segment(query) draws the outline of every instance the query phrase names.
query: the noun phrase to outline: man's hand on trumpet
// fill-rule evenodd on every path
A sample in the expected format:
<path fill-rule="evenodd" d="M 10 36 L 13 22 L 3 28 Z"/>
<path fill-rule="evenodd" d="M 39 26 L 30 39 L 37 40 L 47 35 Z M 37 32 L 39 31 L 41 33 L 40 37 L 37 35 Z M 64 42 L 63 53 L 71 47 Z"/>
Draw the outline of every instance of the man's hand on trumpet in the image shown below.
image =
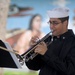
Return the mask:
<path fill-rule="evenodd" d="M 34 52 L 39 54 L 44 55 L 46 53 L 47 49 L 47 45 L 43 42 L 42 42 L 38 44 L 34 50 Z M 38 39 L 38 37 L 35 37 L 31 39 L 30 45 L 32 46 L 36 44 Z"/>
<path fill-rule="evenodd" d="M 30 46 L 32 46 L 36 44 L 39 39 L 38 36 L 35 36 L 34 38 L 33 36 L 30 42 Z"/>
<path fill-rule="evenodd" d="M 39 54 L 44 55 L 46 53 L 47 49 L 47 45 L 43 42 L 41 42 L 41 43 L 36 46 L 38 47 L 36 47 L 34 52 Z"/>

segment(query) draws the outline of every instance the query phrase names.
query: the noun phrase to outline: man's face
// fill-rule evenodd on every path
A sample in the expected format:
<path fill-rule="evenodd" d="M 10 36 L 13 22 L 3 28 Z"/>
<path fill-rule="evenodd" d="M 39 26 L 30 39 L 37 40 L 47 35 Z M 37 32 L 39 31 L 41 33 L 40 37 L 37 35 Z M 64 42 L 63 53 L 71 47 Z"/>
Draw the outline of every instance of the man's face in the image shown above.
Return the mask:
<path fill-rule="evenodd" d="M 50 22 L 49 20 L 50 25 L 50 29 L 53 30 L 52 36 L 53 35 L 54 36 L 58 36 L 64 33 L 65 31 L 66 28 L 67 30 L 67 21 L 66 24 L 64 20 L 64 22 L 61 22 L 61 20 L 57 18 L 50 18 Z"/>

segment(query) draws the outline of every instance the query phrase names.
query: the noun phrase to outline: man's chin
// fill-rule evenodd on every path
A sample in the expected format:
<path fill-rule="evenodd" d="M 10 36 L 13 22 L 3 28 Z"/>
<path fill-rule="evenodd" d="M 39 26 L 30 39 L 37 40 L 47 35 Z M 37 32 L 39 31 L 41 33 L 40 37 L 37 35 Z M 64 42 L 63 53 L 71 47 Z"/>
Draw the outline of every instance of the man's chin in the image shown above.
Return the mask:
<path fill-rule="evenodd" d="M 57 36 L 54 34 L 52 34 L 52 36 Z"/>
<path fill-rule="evenodd" d="M 59 36 L 57 34 L 53 32 L 52 35 L 53 36 Z"/>

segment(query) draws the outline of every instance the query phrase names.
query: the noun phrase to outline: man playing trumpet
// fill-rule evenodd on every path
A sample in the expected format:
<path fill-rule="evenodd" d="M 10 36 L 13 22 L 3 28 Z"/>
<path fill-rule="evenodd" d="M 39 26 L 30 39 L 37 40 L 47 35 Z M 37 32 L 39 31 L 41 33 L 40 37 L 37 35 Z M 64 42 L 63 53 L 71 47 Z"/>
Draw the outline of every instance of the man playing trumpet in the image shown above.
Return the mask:
<path fill-rule="evenodd" d="M 34 70 L 40 70 L 39 75 L 75 75 L 75 36 L 73 32 L 73 31 L 68 29 L 69 13 L 69 9 L 67 8 L 58 8 L 48 11 L 49 19 L 50 17 L 48 24 L 49 22 L 50 28 L 52 31 L 52 35 L 50 37 L 54 38 L 53 39 L 52 43 L 48 46 L 47 46 L 45 42 L 43 42 L 37 45 L 37 46 L 34 51 L 35 53 L 39 53 L 38 54 L 33 60 L 26 61 L 26 64 L 29 69 Z M 35 43 L 37 38 L 33 38 L 32 40 L 32 44 L 33 42 Z M 51 38 L 48 38 L 47 41 L 50 42 L 49 39 Z"/>

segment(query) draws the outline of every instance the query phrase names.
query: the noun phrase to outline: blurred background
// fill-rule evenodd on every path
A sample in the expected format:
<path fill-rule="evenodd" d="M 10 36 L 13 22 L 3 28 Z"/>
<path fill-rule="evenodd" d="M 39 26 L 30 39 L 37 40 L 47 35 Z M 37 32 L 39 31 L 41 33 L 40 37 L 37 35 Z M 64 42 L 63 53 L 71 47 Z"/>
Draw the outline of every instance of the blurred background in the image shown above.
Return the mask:
<path fill-rule="evenodd" d="M 2 26 L 0 32 L 1 32 L 0 35 L 2 40 L 6 40 L 12 47 L 15 50 L 19 52 L 19 54 L 20 54 L 24 53 L 28 48 L 29 50 L 30 44 L 30 42 L 31 38 L 37 35 L 38 35 L 39 39 L 40 39 L 46 34 L 50 31 L 49 26 L 47 23 L 49 19 L 48 14 L 47 16 L 47 11 L 52 9 L 56 7 L 68 7 L 70 10 L 70 17 L 69 24 L 68 28 L 70 29 L 74 29 L 73 30 L 75 34 L 75 10 L 74 3 L 75 5 L 75 0 L 0 0 L 0 7 L 1 5 L 0 10 L 1 10 L 0 17 L 2 18 L 0 22 L 1 26 Z M 15 69 L 1 68 L 0 71 L 0 75 L 38 75 L 38 72 L 36 72 L 29 70 L 28 69 L 25 65 L 25 63 L 22 67 L 24 68 L 22 69 L 18 69 L 20 70 Z"/>

